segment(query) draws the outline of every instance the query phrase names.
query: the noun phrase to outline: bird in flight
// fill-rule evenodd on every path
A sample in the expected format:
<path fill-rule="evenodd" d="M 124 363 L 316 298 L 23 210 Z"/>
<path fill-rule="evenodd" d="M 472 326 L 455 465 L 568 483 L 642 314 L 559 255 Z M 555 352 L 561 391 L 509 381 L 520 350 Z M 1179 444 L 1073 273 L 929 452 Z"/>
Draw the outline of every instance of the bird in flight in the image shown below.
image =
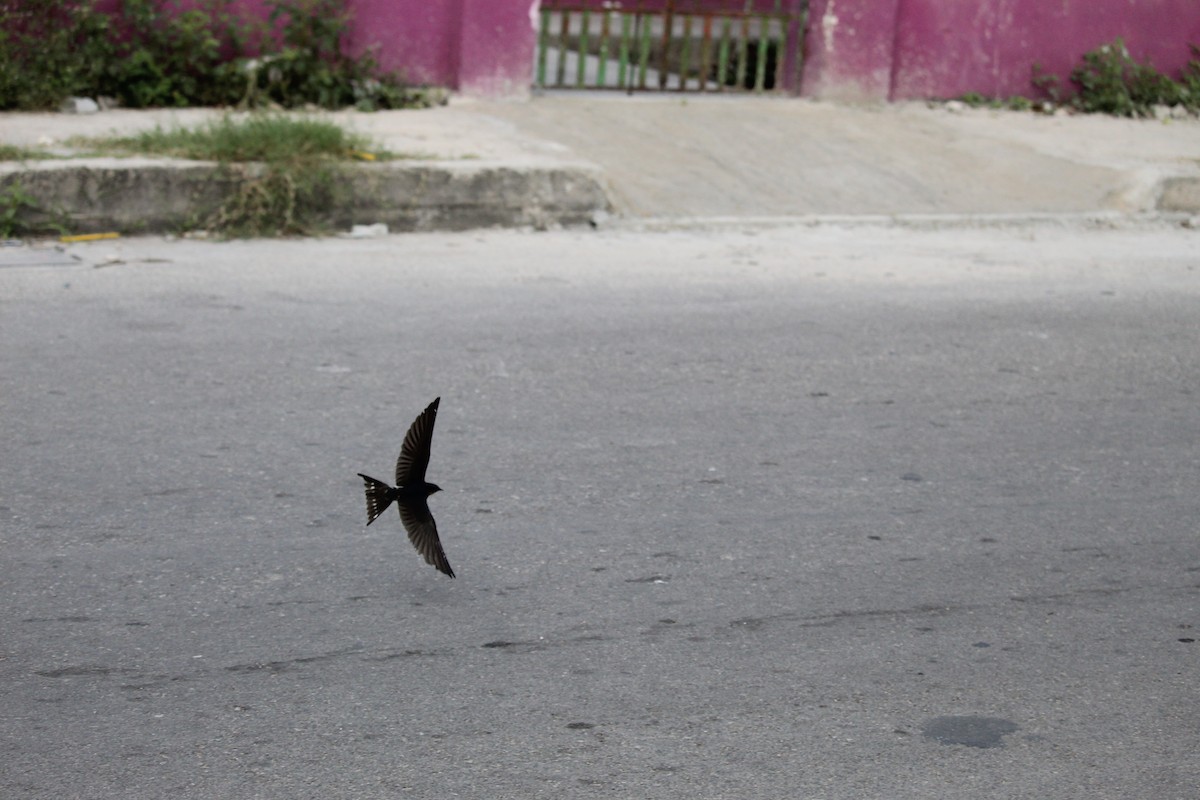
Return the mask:
<path fill-rule="evenodd" d="M 437 485 L 424 481 L 429 460 L 433 430 L 441 397 L 434 400 L 413 422 L 404 439 L 396 466 L 395 487 L 358 472 L 364 482 L 369 525 L 379 517 L 394 500 L 397 504 L 400 517 L 412 544 L 427 562 L 451 578 L 455 576 L 440 543 L 435 522 L 427 503 L 428 496 L 441 490 Z"/>

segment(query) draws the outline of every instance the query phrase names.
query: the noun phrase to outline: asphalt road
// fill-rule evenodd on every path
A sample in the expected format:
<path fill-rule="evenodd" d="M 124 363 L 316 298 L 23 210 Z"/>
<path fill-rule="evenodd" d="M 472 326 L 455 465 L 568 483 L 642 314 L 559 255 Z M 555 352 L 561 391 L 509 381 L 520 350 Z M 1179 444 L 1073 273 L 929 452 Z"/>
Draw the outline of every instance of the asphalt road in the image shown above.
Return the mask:
<path fill-rule="evenodd" d="M 829 226 L 656 233 L 631 231 L 419 235 L 364 241 L 197 243 L 147 239 L 84 245 L 0 272 L 0 798 L 1127 798 L 1192 799 L 1200 782 L 1200 642 L 1200 238 L 1179 228 L 921 231 Z M 446 490 L 430 499 L 457 581 L 422 563 L 391 513 L 368 529 L 358 472 L 389 475 L 406 426 L 436 395 L 443 397 L 428 477 Z"/>

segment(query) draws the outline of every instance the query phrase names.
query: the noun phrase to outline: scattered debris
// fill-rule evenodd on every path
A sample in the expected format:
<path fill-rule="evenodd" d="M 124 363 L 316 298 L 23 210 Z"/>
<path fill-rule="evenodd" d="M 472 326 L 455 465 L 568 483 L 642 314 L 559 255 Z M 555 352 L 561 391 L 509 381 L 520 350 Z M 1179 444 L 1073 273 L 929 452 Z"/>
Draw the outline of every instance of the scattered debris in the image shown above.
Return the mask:
<path fill-rule="evenodd" d="M 64 243 L 73 243 L 103 240 L 116 239 L 120 237 L 120 234 L 116 232 L 104 232 L 99 233 L 72 235 L 65 235 L 60 237 L 60 241 Z"/>
<path fill-rule="evenodd" d="M 82 97 L 68 97 L 59 108 L 62 113 L 75 114 L 88 114 L 97 113 L 101 108 L 94 99 Z"/>
<path fill-rule="evenodd" d="M 368 225 L 353 225 L 349 233 L 345 235 L 348 238 L 376 238 L 388 235 L 389 231 L 388 227 L 386 223 L 377 223 Z"/>

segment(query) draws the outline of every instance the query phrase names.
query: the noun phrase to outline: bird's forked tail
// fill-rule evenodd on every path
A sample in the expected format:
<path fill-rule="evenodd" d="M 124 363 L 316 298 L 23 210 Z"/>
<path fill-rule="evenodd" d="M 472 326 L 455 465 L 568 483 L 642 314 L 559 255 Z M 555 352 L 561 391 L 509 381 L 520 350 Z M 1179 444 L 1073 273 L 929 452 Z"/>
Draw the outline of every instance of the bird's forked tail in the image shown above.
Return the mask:
<path fill-rule="evenodd" d="M 364 480 L 368 517 L 368 526 L 381 515 L 391 503 L 393 499 L 393 491 L 388 485 L 364 474 L 357 473 Z"/>

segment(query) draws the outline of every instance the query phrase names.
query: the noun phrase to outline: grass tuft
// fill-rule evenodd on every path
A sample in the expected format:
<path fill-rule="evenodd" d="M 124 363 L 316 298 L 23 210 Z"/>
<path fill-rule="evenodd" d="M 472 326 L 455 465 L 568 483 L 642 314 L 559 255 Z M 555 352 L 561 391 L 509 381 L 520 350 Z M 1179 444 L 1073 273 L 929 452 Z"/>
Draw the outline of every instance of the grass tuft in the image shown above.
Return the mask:
<path fill-rule="evenodd" d="M 133 136 L 82 140 L 82 144 L 99 148 L 198 160 L 210 160 L 228 163 L 247 162 L 281 163 L 310 161 L 316 159 L 344 160 L 351 158 L 354 152 L 370 151 L 370 145 L 364 137 L 348 132 L 331 122 L 317 119 L 294 117 L 282 114 L 253 114 L 243 117 L 226 116 L 197 128 L 152 129 Z"/>
<path fill-rule="evenodd" d="M 24 161 L 42 159 L 51 159 L 59 157 L 51 153 L 34 149 L 25 148 L 18 146 L 0 143 L 0 161 Z"/>

